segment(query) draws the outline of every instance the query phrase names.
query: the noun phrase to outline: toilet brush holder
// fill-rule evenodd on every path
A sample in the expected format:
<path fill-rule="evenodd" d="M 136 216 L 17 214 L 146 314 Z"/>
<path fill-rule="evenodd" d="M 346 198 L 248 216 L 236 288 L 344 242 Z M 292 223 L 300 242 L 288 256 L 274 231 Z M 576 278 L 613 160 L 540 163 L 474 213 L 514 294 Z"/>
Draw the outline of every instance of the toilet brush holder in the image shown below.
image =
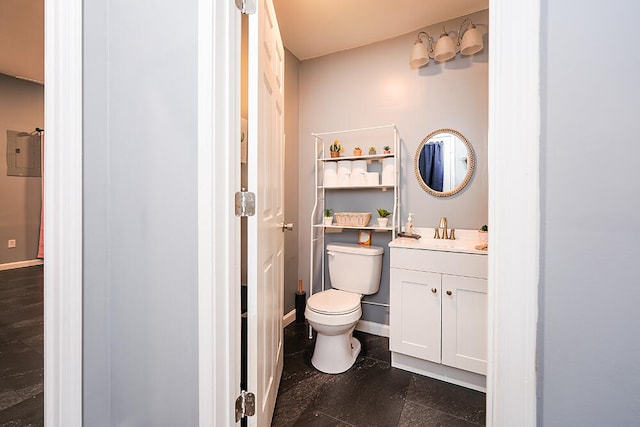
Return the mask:
<path fill-rule="evenodd" d="M 302 323 L 306 320 L 304 315 L 306 307 L 306 294 L 303 289 L 302 279 L 298 279 L 298 288 L 296 292 L 295 299 L 296 319 L 296 323 Z"/>
<path fill-rule="evenodd" d="M 306 292 L 302 291 L 296 291 L 295 299 L 296 319 L 296 323 L 302 323 L 306 320 L 304 314 L 306 307 Z"/>

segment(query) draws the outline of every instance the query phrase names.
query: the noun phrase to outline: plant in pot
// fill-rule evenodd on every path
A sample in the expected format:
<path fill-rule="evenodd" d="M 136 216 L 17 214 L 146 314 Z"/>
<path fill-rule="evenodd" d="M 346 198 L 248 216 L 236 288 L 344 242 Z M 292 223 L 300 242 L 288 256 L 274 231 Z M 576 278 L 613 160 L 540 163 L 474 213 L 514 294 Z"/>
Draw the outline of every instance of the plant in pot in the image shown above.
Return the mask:
<path fill-rule="evenodd" d="M 360 156 L 362 155 L 362 151 L 360 147 L 358 147 L 358 146 L 354 148 L 353 152 L 354 156 Z"/>
<path fill-rule="evenodd" d="M 377 210 L 379 217 L 377 218 L 378 226 L 382 228 L 384 228 L 388 226 L 389 216 L 393 213 L 383 208 L 378 208 Z"/>
<path fill-rule="evenodd" d="M 336 158 L 340 156 L 340 153 L 342 149 L 338 139 L 334 139 L 333 144 L 329 146 L 330 153 L 330 157 L 332 158 Z"/>
<path fill-rule="evenodd" d="M 369 147 L 369 155 L 375 155 L 376 153 L 376 148 L 374 146 L 370 146 L 372 147 Z"/>
<path fill-rule="evenodd" d="M 483 225 L 478 232 L 478 238 L 479 242 L 483 243 L 487 243 L 488 241 L 488 227 L 487 225 Z"/>
<path fill-rule="evenodd" d="M 383 147 L 384 153 L 385 154 L 389 154 L 391 153 L 390 149 L 390 145 L 389 147 L 388 145 Z"/>
<path fill-rule="evenodd" d="M 332 225 L 333 221 L 333 213 L 331 209 L 324 209 L 324 214 L 323 223 L 325 226 L 328 225 Z"/>

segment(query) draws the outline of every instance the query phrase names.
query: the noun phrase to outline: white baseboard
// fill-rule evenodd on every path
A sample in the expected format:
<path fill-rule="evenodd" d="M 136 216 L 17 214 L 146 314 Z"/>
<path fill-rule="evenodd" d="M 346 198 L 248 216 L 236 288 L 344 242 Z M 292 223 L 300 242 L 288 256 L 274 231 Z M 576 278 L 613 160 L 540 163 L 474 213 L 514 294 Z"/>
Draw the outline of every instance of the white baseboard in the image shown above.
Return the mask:
<path fill-rule="evenodd" d="M 29 260 L 14 262 L 10 263 L 0 264 L 0 271 L 7 270 L 15 269 L 33 266 L 41 265 L 45 262 L 41 259 L 32 259 L 34 260 Z"/>
<path fill-rule="evenodd" d="M 295 321 L 296 317 L 296 310 L 294 309 L 292 310 L 283 316 L 283 328 L 286 327 Z"/>
<path fill-rule="evenodd" d="M 478 391 L 486 393 L 486 377 L 483 375 L 428 361 L 392 351 L 391 353 L 392 367 L 401 369 L 468 388 Z"/>
<path fill-rule="evenodd" d="M 379 336 L 389 337 L 389 325 L 382 324 L 370 321 L 360 320 L 356 326 L 356 330 L 363 332 L 368 333 Z"/>

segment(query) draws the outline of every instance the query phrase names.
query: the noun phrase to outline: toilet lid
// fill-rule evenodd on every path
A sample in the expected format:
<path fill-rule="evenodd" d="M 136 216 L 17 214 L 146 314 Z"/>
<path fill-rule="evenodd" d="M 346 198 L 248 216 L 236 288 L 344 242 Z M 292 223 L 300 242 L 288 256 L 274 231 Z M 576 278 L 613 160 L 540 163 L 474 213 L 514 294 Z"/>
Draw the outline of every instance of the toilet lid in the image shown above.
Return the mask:
<path fill-rule="evenodd" d="M 347 292 L 335 289 L 330 289 L 312 295 L 307 302 L 307 306 L 315 312 L 323 314 L 346 314 L 357 310 L 360 306 L 361 295 L 355 293 Z"/>

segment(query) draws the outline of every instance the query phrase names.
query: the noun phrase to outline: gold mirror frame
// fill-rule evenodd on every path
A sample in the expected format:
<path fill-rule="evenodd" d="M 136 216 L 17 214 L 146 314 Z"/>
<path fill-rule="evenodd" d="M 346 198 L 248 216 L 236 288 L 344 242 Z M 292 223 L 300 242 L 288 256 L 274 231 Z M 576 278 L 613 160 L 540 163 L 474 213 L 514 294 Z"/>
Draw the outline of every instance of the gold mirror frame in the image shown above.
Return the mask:
<path fill-rule="evenodd" d="M 465 136 L 453 129 L 447 128 L 442 128 L 434 131 L 429 134 L 422 140 L 417 149 L 414 159 L 414 171 L 419 184 L 428 193 L 437 197 L 448 197 L 456 194 L 466 187 L 472 177 L 475 166 L 475 157 L 473 148 Z M 441 133 L 449 133 L 454 135 L 460 139 L 464 144 L 468 154 L 467 159 L 468 170 L 462 182 L 452 190 L 447 192 L 438 192 L 429 187 L 423 180 L 418 167 L 419 157 L 424 145 L 433 137 Z"/>

